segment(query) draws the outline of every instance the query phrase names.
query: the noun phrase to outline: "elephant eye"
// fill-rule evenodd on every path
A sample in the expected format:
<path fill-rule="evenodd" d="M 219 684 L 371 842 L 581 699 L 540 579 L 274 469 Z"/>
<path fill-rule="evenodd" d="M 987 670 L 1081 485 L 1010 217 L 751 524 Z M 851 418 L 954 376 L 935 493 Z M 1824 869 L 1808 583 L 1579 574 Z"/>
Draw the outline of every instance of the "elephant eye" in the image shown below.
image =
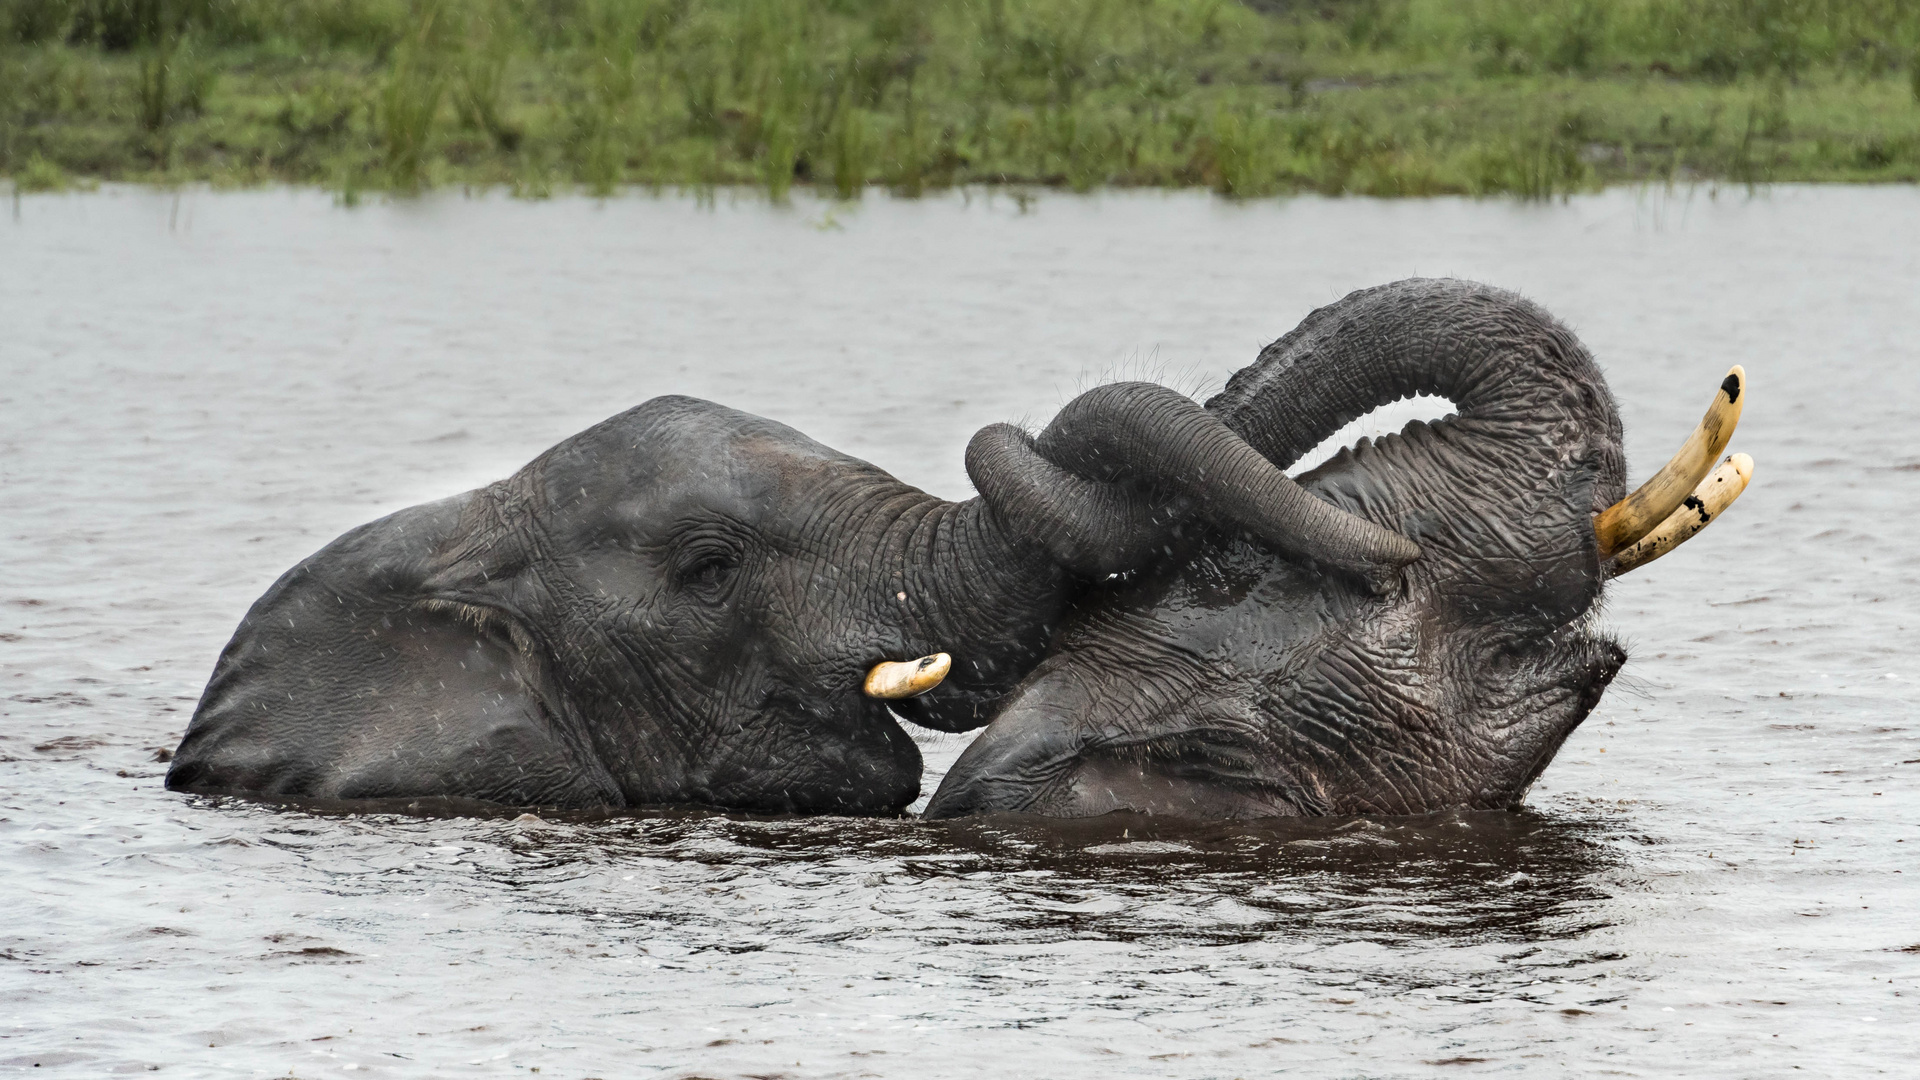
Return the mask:
<path fill-rule="evenodd" d="M 682 565 L 677 575 L 684 588 L 703 594 L 717 594 L 727 585 L 739 567 L 738 556 L 728 551 L 709 550 L 692 555 Z"/>
<path fill-rule="evenodd" d="M 668 574 L 677 588 L 703 601 L 715 602 L 721 599 L 745 564 L 754 539 L 746 531 L 728 522 L 697 520 L 684 522 L 666 550 Z"/>

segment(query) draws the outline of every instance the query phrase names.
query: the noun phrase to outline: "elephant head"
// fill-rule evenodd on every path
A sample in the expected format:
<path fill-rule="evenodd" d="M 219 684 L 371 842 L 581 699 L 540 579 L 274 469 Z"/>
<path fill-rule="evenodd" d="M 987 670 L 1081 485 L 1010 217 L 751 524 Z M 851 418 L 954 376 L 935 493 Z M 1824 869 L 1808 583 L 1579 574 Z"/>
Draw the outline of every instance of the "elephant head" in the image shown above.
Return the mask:
<path fill-rule="evenodd" d="M 173 789 L 318 799 L 461 798 L 511 805 L 699 804 L 763 811 L 896 812 L 918 795 L 919 751 L 888 711 L 949 731 L 983 725 L 993 704 L 1035 664 L 1080 583 L 1139 565 L 1161 553 L 1191 519 L 1249 531 L 1276 546 L 1379 583 L 1419 552 L 1405 539 L 1313 500 L 1196 403 L 1157 386 L 1124 383 L 1083 394 L 1038 438 L 1003 424 L 984 429 L 969 448 L 968 466 L 982 497 L 944 502 L 769 420 L 681 396 L 654 399 L 555 446 L 506 481 L 399 513 L 351 531 L 288 572 L 253 606 L 220 659 L 167 778 Z"/>
<path fill-rule="evenodd" d="M 1414 280 L 1355 293 L 1314 313 L 1236 376 L 1206 408 L 1271 460 L 1284 467 L 1354 418 L 1413 393 L 1450 398 L 1457 414 L 1346 450 L 1299 479 L 1303 488 L 1333 506 L 1417 541 L 1423 552 L 1390 589 L 1371 591 L 1300 559 L 1280 558 L 1225 530 L 1200 536 L 1147 571 L 1108 582 L 1080 599 L 1049 653 L 948 773 L 926 811 L 931 818 L 1003 810 L 1079 817 L 1120 809 L 1203 817 L 1418 813 L 1515 805 L 1624 664 L 1623 648 L 1594 624 L 1604 582 L 1690 536 L 1739 492 L 1751 467 L 1742 454 L 1706 476 L 1733 429 L 1744 383 L 1736 367 L 1688 447 L 1650 483 L 1624 500 L 1620 419 L 1598 368 L 1573 335 L 1539 308 L 1511 294 L 1465 282 Z"/>

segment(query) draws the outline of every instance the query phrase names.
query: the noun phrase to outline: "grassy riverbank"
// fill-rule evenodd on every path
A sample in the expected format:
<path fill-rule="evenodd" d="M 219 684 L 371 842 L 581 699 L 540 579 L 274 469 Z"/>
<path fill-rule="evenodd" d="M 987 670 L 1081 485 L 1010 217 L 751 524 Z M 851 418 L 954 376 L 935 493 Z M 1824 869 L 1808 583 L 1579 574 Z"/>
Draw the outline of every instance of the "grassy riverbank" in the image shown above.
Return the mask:
<path fill-rule="evenodd" d="M 1204 186 L 1237 196 L 1301 190 L 1378 194 L 1509 193 L 1538 198 L 1610 182 L 1716 179 L 1735 182 L 1920 180 L 1920 5 L 1910 0 L 833 0 L 9 0 L 0 6 L 0 172 L 25 189 L 99 180 L 315 183 L 343 191 L 500 183 L 529 196 L 577 186 L 759 184 L 779 199 L 797 182 L 850 196 L 876 184 L 907 194 L 959 183 Z"/>

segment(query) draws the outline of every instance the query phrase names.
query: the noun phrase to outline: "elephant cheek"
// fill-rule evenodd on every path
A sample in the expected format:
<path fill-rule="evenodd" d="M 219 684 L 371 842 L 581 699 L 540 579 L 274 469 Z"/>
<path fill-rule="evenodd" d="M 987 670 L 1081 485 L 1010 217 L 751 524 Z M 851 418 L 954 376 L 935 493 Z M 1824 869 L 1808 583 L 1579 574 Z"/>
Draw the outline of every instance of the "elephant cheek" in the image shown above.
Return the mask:
<path fill-rule="evenodd" d="M 1493 726 L 1526 734 L 1505 753 L 1507 768 L 1491 770 L 1490 783 L 1477 802 L 1493 808 L 1517 806 L 1573 733 L 1593 711 L 1628 657 L 1623 648 L 1612 639 L 1586 639 L 1569 646 L 1553 675 L 1522 697 L 1522 704 L 1510 710 L 1507 721 Z"/>
<path fill-rule="evenodd" d="M 819 747 L 828 776 L 838 778 L 840 811 L 844 812 L 888 814 L 901 812 L 919 796 L 923 762 L 919 747 L 889 713 L 883 701 L 863 701 L 860 720 L 854 739 L 823 741 Z"/>
<path fill-rule="evenodd" d="M 925 766 L 920 757 L 920 745 L 895 721 L 881 700 L 863 704 L 867 722 L 861 725 L 868 734 L 858 744 L 859 751 L 847 764 L 847 775 L 852 777 L 852 800 L 863 813 L 899 813 L 920 796 L 920 775 Z"/>

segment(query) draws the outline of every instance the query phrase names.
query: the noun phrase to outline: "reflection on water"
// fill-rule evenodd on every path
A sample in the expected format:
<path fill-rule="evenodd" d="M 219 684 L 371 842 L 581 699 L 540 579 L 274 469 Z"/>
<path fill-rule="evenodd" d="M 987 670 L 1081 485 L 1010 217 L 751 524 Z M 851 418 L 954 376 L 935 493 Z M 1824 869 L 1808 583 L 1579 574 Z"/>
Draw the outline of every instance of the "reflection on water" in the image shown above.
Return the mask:
<path fill-rule="evenodd" d="M 1920 739 L 1910 718 L 1920 574 L 1920 459 L 1906 435 L 1920 404 L 1910 345 L 1920 320 L 1920 193 L 1891 189 L 1783 189 L 1761 199 L 1611 193 L 1555 206 L 1308 199 L 1244 205 L 1153 193 L 1039 201 L 873 200 L 817 229 L 824 210 L 634 198 L 533 204 L 451 198 L 347 210 L 306 194 L 109 191 L 22 199 L 0 245 L 0 868 L 0 1069 L 87 1076 L 149 1070 L 186 1075 L 897 1076 L 901 1075 L 1402 1076 L 1484 1072 L 1716 1076 L 1898 1074 L 1916 1051 Z M 452 812 L 412 816 L 177 796 L 161 790 L 162 763 L 237 617 L 280 571 L 354 523 L 505 475 L 550 443 L 655 393 L 692 393 L 779 418 L 944 496 L 966 495 L 961 448 L 983 423 L 1045 416 L 1085 384 L 1141 374 L 1204 392 L 1307 312 L 1347 290 L 1418 272 L 1452 272 L 1522 289 L 1576 327 L 1610 372 L 1639 474 L 1672 451 L 1729 362 L 1746 364 L 1754 390 L 1736 446 L 1758 459 L 1755 485 L 1720 526 L 1617 586 L 1608 611 L 1635 660 L 1516 814 L 1204 825 L 1130 816 L 1079 822 L 762 819 L 693 813 L 539 819 Z M 931 786 L 967 738 L 923 733 Z"/>
<path fill-rule="evenodd" d="M 367 836 L 406 835 L 409 848 L 461 837 L 463 869 L 508 890 L 557 885 L 588 875 L 596 865 L 649 864 L 657 874 L 694 886 L 723 866 L 730 882 L 752 879 L 753 912 L 720 909 L 693 887 L 585 909 L 635 928 L 656 920 L 689 929 L 708 925 L 721 952 L 759 951 L 782 936 L 796 909 L 771 898 L 830 897 L 853 888 L 875 909 L 903 915 L 927 944 L 1035 944 L 1072 939 L 1242 945 L 1276 932 L 1396 945 L 1429 940 L 1495 944 L 1573 938 L 1599 927 L 1592 905 L 1621 884 L 1622 858 L 1610 848 L 1629 841 L 1596 819 L 1557 818 L 1536 812 L 1455 814 L 1419 819 L 1335 819 L 1218 824 L 1119 814 L 1093 820 L 1055 821 L 1014 815 L 929 823 L 857 819 L 757 819 L 690 811 L 623 815 L 575 815 L 576 820 L 446 821 L 363 815 L 316 815 L 258 841 L 338 870 L 365 857 Z M 931 890 L 964 907 L 966 923 L 935 929 L 920 901 Z M 848 926 L 825 930 L 828 940 L 871 931 Z"/>

